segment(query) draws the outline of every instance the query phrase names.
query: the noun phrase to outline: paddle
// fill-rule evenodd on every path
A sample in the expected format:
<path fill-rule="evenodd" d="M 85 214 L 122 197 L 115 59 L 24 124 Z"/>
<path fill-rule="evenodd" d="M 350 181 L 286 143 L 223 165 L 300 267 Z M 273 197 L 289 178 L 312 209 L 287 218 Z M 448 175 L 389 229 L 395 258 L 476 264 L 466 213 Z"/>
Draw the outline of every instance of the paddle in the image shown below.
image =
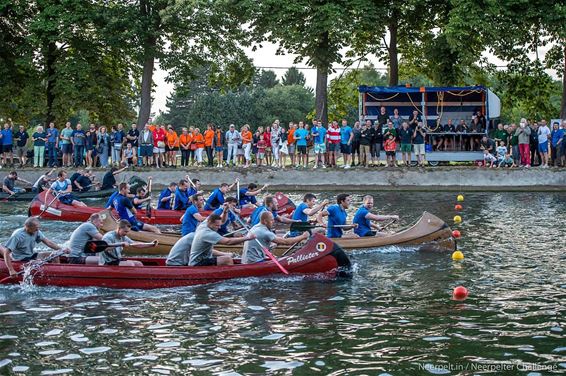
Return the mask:
<path fill-rule="evenodd" d="M 67 252 L 67 249 L 63 249 L 53 253 L 49 256 L 33 264 L 33 269 L 37 269 L 48 263 L 52 260 L 60 256 L 61 256 Z M 25 273 L 25 270 L 21 270 L 14 275 L 11 275 L 0 280 L 0 284 L 3 284 L 9 280 L 14 278 Z"/>
<path fill-rule="evenodd" d="M 59 191 L 55 196 L 51 202 L 46 206 L 44 206 L 44 208 L 41 213 L 37 215 L 36 218 L 40 218 L 55 201 L 63 192 L 64 191 Z"/>
<path fill-rule="evenodd" d="M 240 207 L 240 183 L 238 178 L 237 183 L 237 206 Z"/>
<path fill-rule="evenodd" d="M 86 243 L 84 249 L 84 253 L 97 253 L 102 252 L 109 248 L 123 247 L 125 243 L 114 243 L 110 244 L 103 240 L 91 240 Z M 147 243 L 135 243 L 141 245 L 150 245 L 155 246 L 157 243 L 156 239 L 155 241 Z"/>
<path fill-rule="evenodd" d="M 269 250 L 266 246 L 261 243 L 256 237 L 255 239 L 254 239 L 264 252 L 278 267 L 284 274 L 289 274 L 289 273 L 278 261 L 275 257 Z M 236 219 L 245 230 L 249 232 L 250 228 L 231 210 L 229 211 L 234 215 Z"/>
<path fill-rule="evenodd" d="M 308 222 L 293 222 L 290 227 L 290 231 L 291 231 L 301 232 L 308 231 L 315 228 L 323 227 L 322 225 L 318 224 L 312 224 Z M 334 225 L 330 227 L 340 228 L 351 227 L 353 226 L 351 225 Z"/>
<path fill-rule="evenodd" d="M 382 231 L 386 229 L 394 223 L 397 222 L 397 219 L 394 219 L 390 221 L 390 222 L 379 228 L 379 231 Z M 377 237 L 377 232 L 376 235 Z"/>
<path fill-rule="evenodd" d="M 151 199 L 149 199 L 147 204 L 146 207 L 146 214 L 148 218 L 151 218 L 152 214 Z M 152 180 L 151 176 L 148 180 L 149 180 L 148 189 L 148 197 L 152 198 L 151 197 L 152 181 Z"/>

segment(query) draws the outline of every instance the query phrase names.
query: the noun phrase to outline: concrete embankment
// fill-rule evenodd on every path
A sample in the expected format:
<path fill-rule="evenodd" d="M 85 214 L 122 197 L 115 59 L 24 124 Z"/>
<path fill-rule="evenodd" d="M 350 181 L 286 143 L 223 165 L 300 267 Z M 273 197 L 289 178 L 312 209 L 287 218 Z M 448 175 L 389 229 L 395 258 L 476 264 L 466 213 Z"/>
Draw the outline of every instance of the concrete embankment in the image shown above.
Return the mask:
<path fill-rule="evenodd" d="M 289 169 L 281 170 L 266 168 L 245 169 L 241 168 L 232 169 L 192 168 L 188 170 L 176 169 L 150 169 L 128 170 L 116 177 L 118 182 L 136 175 L 147 181 L 148 176 L 153 176 L 154 187 L 160 188 L 172 181 L 178 181 L 188 172 L 192 178 L 199 178 L 206 189 L 218 186 L 222 182 L 230 183 L 239 178 L 243 186 L 251 182 L 271 184 L 272 190 L 290 190 L 297 191 L 312 190 L 316 191 L 327 190 L 363 191 L 374 190 L 417 190 L 428 191 L 439 190 L 484 191 L 566 191 L 566 169 L 488 169 L 472 167 L 439 167 L 422 169 L 417 167 L 389 169 L 385 168 L 339 170 L 331 169 L 303 170 Z M 36 169 L 18 170 L 20 177 L 33 182 L 42 172 Z M 101 179 L 105 171 L 96 169 L 95 174 Z M 7 174 L 8 170 L 2 170 L 0 176 Z"/>

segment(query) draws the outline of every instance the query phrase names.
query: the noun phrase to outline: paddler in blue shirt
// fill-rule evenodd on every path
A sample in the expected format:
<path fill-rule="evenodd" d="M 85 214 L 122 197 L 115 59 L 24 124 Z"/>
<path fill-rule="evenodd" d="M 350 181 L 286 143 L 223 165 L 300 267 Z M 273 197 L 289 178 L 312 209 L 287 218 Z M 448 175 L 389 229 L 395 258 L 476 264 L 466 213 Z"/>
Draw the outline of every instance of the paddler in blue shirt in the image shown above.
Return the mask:
<path fill-rule="evenodd" d="M 250 183 L 247 188 L 241 188 L 239 191 L 239 205 L 241 208 L 248 207 L 257 207 L 257 200 L 256 196 L 269 186 L 266 184 L 262 187 L 258 189 L 258 186 L 254 183 Z"/>
<path fill-rule="evenodd" d="M 328 205 L 329 201 L 327 200 L 322 201 L 320 204 L 316 204 L 316 196 L 311 193 L 306 193 L 303 198 L 303 202 L 297 206 L 292 216 L 292 220 L 303 222 L 308 222 L 310 216 L 313 216 L 323 209 Z M 294 231 L 290 233 L 290 236 L 299 236 L 301 233 Z"/>
<path fill-rule="evenodd" d="M 382 236 L 386 234 L 379 232 L 381 228 L 379 225 L 372 223 L 372 221 L 398 220 L 400 216 L 394 215 L 377 215 L 370 212 L 374 204 L 374 198 L 370 195 L 363 196 L 363 204 L 357 211 L 352 222 L 358 226 L 353 230 L 359 237 L 374 236 Z"/>
<path fill-rule="evenodd" d="M 157 209 L 170 210 L 172 210 L 171 204 L 171 200 L 174 198 L 173 194 L 175 191 L 177 187 L 177 183 L 173 182 L 171 182 L 168 187 L 161 191 L 160 196 L 159 194 Z"/>
<path fill-rule="evenodd" d="M 264 211 L 271 211 L 273 215 L 274 220 L 279 221 L 277 222 L 289 224 L 296 222 L 301 222 L 298 220 L 294 220 L 286 216 L 278 215 L 277 210 L 278 212 L 278 203 L 276 199 L 272 196 L 267 196 L 264 200 L 263 204 L 256 209 L 254 211 L 250 217 L 250 226 L 254 226 L 259 223 L 260 223 L 260 219 L 261 215 Z"/>
<path fill-rule="evenodd" d="M 332 205 L 327 208 L 328 209 L 320 211 L 317 217 L 317 222 L 327 229 L 326 236 L 330 238 L 347 238 L 358 237 L 358 234 L 352 233 L 344 234 L 344 231 L 357 227 L 357 224 L 348 225 L 346 224 L 347 214 L 346 210 L 350 207 L 351 201 L 351 195 L 343 193 L 341 194 L 337 195 L 337 204 Z M 323 219 L 324 215 L 328 217 L 328 221 L 324 225 Z"/>
<path fill-rule="evenodd" d="M 227 197 L 223 206 L 213 211 L 213 214 L 219 215 L 222 221 L 222 225 L 217 232 L 222 236 L 226 236 L 229 232 L 228 226 L 237 222 L 236 219 L 236 207 L 238 202 L 235 197 Z"/>
<path fill-rule="evenodd" d="M 154 226 L 144 223 L 140 221 L 136 218 L 136 210 L 131 200 L 127 196 L 130 188 L 128 183 L 124 182 L 119 185 L 119 193 L 114 199 L 112 203 L 112 207 L 116 210 L 120 218 L 128 221 L 131 223 L 133 231 L 147 231 L 156 233 L 160 233 L 159 229 Z"/>
<path fill-rule="evenodd" d="M 222 183 L 219 188 L 215 189 L 208 198 L 205 205 L 204 210 L 208 211 L 211 210 L 215 210 L 222 206 L 225 200 L 224 195 L 230 191 L 238 182 L 240 180 L 236 179 L 236 180 L 231 186 L 226 183 Z"/>

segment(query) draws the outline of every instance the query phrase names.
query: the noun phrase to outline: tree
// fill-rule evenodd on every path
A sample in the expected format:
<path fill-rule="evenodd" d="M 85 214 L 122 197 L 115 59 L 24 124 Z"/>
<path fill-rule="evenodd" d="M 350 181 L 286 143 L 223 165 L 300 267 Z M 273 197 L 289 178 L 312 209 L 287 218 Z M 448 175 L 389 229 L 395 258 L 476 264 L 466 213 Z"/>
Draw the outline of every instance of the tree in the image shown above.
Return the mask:
<path fill-rule="evenodd" d="M 256 42 L 260 43 L 266 40 L 279 45 L 278 54 L 291 53 L 298 55 L 294 63 L 306 60 L 306 64 L 317 69 L 316 98 L 316 116 L 325 123 L 328 117 L 327 94 L 328 74 L 333 72 L 333 64 L 339 64 L 343 62 L 342 48 L 349 46 L 354 25 L 359 18 L 366 17 L 357 6 L 358 0 L 344 0 L 328 2 L 323 2 L 316 0 L 291 0 L 283 2 L 276 0 L 239 0 L 238 4 L 244 9 L 250 23 L 252 34 Z"/>
<path fill-rule="evenodd" d="M 290 67 L 286 72 L 282 80 L 282 84 L 287 86 L 292 85 L 297 85 L 304 86 L 306 81 L 304 74 L 301 72 L 295 67 Z"/>
<path fill-rule="evenodd" d="M 254 87 L 260 87 L 265 89 L 269 89 L 274 87 L 280 83 L 274 71 L 270 70 L 259 70 L 254 77 Z"/>

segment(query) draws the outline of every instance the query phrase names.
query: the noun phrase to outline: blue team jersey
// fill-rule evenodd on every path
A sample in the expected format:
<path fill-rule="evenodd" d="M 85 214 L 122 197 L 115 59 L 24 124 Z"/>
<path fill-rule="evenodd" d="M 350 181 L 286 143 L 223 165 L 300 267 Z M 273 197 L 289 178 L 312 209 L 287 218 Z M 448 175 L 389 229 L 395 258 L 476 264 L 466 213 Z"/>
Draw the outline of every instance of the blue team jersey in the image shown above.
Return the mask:
<path fill-rule="evenodd" d="M 346 125 L 340 128 L 341 143 L 343 144 L 347 144 L 349 140 L 352 133 L 352 129 L 351 127 Z"/>
<path fill-rule="evenodd" d="M 358 224 L 358 227 L 354 229 L 354 232 L 361 237 L 366 236 L 367 233 L 372 231 L 371 226 L 371 221 L 365 217 L 369 214 L 369 210 L 364 206 L 361 206 L 357 211 L 354 217 L 353 222 L 354 224 Z"/>
<path fill-rule="evenodd" d="M 255 209 L 251 216 L 251 220 L 250 227 L 251 227 L 259 223 L 261 215 L 263 212 L 269 210 L 264 206 L 262 205 Z M 277 213 L 276 211 L 272 211 L 272 212 L 274 219 L 277 218 Z"/>
<path fill-rule="evenodd" d="M 169 188 L 166 188 L 160 193 L 158 201 L 157 209 L 160 209 L 171 210 L 171 200 L 170 200 L 163 202 L 162 201 L 163 198 L 170 197 L 172 193 Z"/>
<path fill-rule="evenodd" d="M 328 207 L 327 209 L 328 215 L 327 232 L 326 236 L 330 238 L 338 238 L 342 237 L 343 232 L 342 228 L 333 226 L 338 225 L 345 225 L 347 216 L 346 211 L 337 204 Z"/>
<path fill-rule="evenodd" d="M 177 187 L 176 191 L 175 192 L 175 197 L 174 210 L 186 210 L 191 204 L 189 200 L 189 192 L 190 191 L 186 190 L 185 191 L 181 190 Z"/>
<path fill-rule="evenodd" d="M 304 129 L 299 128 L 295 130 L 294 137 L 297 137 L 296 141 L 296 145 L 299 146 L 307 146 L 307 137 L 309 132 L 308 131 Z"/>
<path fill-rule="evenodd" d="M 184 213 L 181 229 L 181 233 L 183 237 L 188 234 L 196 231 L 196 229 L 200 222 L 194 217 L 194 214 L 198 213 L 198 209 L 195 205 L 191 205 L 191 206 L 187 208 L 185 214 Z"/>
<path fill-rule="evenodd" d="M 229 232 L 228 229 L 228 225 L 232 223 L 236 220 L 235 215 L 230 211 L 229 210 L 226 221 L 225 221 L 217 232 L 221 235 L 225 235 Z M 221 216 L 223 212 L 223 208 L 219 208 L 215 210 L 214 209 L 213 214 L 215 214 Z"/>
<path fill-rule="evenodd" d="M 105 205 L 105 207 L 106 209 L 114 207 L 113 206 L 113 202 L 116 197 L 116 196 L 120 194 L 119 191 L 115 191 L 110 197 L 107 201 Z"/>
<path fill-rule="evenodd" d="M 113 208 L 116 210 L 120 218 L 127 220 L 131 223 L 135 223 L 137 222 L 132 210 L 134 208 L 132 203 L 130 199 L 122 194 L 118 194 L 114 199 L 112 203 Z"/>
<path fill-rule="evenodd" d="M 293 214 L 292 219 L 295 220 L 299 220 L 303 222 L 307 222 L 308 220 L 308 215 L 304 214 L 304 210 L 309 208 L 307 204 L 303 201 L 302 203 L 298 205 Z"/>
<path fill-rule="evenodd" d="M 325 128 L 321 126 L 322 127 L 313 127 L 311 131 L 312 136 L 313 135 L 315 144 L 321 144 L 325 143 L 326 136 L 326 132 L 327 133 Z"/>
<path fill-rule="evenodd" d="M 242 206 L 249 204 L 254 204 L 254 206 L 257 202 L 257 200 L 255 196 L 253 196 L 247 195 L 248 189 L 246 188 L 242 188 L 239 190 L 240 196 L 239 205 Z"/>
<path fill-rule="evenodd" d="M 214 210 L 218 208 L 224 204 L 224 195 L 220 190 L 219 188 L 216 188 L 212 193 L 207 200 L 205 205 L 204 210 Z"/>

